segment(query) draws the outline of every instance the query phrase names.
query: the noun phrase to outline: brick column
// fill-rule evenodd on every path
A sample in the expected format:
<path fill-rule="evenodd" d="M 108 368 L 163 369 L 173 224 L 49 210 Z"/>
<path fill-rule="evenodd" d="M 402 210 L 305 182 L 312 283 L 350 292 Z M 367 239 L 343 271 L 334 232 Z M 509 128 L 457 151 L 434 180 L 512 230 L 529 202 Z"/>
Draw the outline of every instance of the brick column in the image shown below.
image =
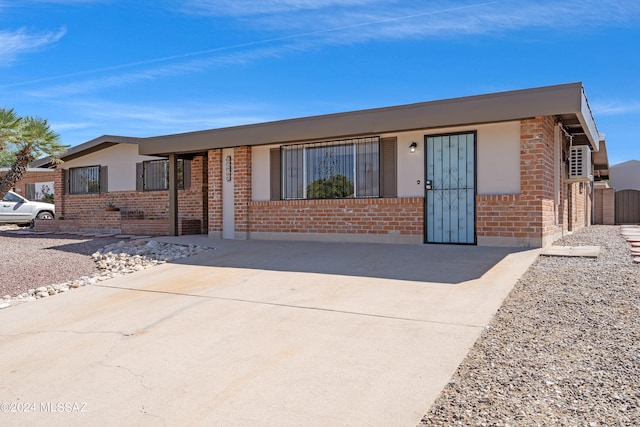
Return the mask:
<path fill-rule="evenodd" d="M 56 213 L 56 218 L 64 215 L 64 203 L 66 195 L 65 193 L 64 172 L 63 168 L 56 168 L 55 170 L 53 179 L 54 183 L 54 202 Z"/>
<path fill-rule="evenodd" d="M 522 200 L 527 202 L 526 205 L 535 207 L 528 214 L 528 226 L 533 238 L 540 238 L 542 246 L 549 244 L 548 239 L 554 240 L 554 234 L 561 232 L 561 228 L 556 223 L 554 202 L 554 117 L 546 116 L 521 121 L 521 182 Z"/>
<path fill-rule="evenodd" d="M 234 203 L 235 207 L 234 211 L 235 235 L 241 239 L 245 239 L 249 238 L 250 217 L 250 205 L 252 194 L 251 148 L 250 146 L 234 147 L 234 163 L 233 167 L 234 189 Z"/>

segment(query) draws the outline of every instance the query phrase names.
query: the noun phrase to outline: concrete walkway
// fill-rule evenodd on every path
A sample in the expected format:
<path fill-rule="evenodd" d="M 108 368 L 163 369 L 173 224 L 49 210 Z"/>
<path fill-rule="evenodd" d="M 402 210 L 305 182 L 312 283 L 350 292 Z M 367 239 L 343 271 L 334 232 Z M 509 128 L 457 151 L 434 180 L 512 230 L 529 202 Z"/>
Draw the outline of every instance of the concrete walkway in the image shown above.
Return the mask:
<path fill-rule="evenodd" d="M 463 246 L 344 244 L 210 240 L 203 236 L 162 239 L 212 245 L 215 249 L 180 263 L 167 264 L 79 290 L 0 311 L 0 402 L 6 402 L 0 415 L 1 425 L 116 425 L 335 426 L 339 425 L 416 426 L 518 279 L 540 252 Z M 6 403 L 23 412 L 6 413 Z"/>

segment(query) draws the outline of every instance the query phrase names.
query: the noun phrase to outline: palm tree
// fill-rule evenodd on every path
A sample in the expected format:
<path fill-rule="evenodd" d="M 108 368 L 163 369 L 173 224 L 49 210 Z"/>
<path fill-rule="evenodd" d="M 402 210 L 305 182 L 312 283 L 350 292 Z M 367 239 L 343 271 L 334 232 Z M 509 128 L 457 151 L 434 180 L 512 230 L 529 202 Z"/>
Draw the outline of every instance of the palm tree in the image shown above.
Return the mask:
<path fill-rule="evenodd" d="M 3 154 L 4 159 L 10 158 L 9 171 L 0 177 L 0 199 L 21 179 L 25 172 L 29 163 L 41 156 L 50 156 L 55 159 L 63 152 L 66 146 L 60 144 L 58 134 L 51 130 L 46 119 L 28 116 L 24 117 L 18 116 L 13 109 L 0 108 L 0 150 Z"/>

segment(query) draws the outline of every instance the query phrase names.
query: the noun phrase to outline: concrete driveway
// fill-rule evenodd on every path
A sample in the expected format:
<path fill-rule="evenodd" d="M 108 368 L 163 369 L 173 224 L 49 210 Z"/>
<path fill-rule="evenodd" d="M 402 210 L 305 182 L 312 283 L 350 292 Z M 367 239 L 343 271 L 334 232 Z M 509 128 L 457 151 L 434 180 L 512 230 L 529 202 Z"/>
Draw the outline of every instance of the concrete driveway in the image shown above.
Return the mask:
<path fill-rule="evenodd" d="M 177 425 L 272 426 L 412 426 L 418 423 L 518 279 L 540 252 L 464 246 L 345 244 L 213 240 L 194 235 L 188 241 L 213 245 L 217 248 L 182 263 L 167 264 L 57 296 L 0 311 L 0 425 L 112 425 L 173 426 Z"/>

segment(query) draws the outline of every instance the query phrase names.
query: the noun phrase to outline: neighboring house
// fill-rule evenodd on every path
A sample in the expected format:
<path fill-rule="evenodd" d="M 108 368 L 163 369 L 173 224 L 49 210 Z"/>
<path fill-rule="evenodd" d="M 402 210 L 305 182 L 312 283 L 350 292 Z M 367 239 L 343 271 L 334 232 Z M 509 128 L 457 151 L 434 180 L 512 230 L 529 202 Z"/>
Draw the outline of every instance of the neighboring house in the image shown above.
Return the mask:
<path fill-rule="evenodd" d="M 12 188 L 13 191 L 31 201 L 41 201 L 53 203 L 54 195 L 54 184 L 55 170 L 47 168 L 28 168 L 20 181 L 16 183 Z M 8 168 L 0 168 L 0 177 L 10 169 Z"/>
<path fill-rule="evenodd" d="M 609 179 L 605 137 L 599 134 L 581 83 L 561 85 L 265 123 L 132 140 L 138 144 L 138 155 L 168 159 L 169 190 L 143 191 L 121 190 L 124 207 L 160 209 L 168 220 L 167 234 L 180 234 L 183 218 L 201 218 L 202 230 L 212 237 L 239 239 L 290 239 L 402 243 L 442 243 L 537 247 L 546 246 L 565 233 L 591 224 L 594 180 Z M 198 191 L 187 194 L 180 189 L 181 161 L 191 161 L 191 189 L 198 178 Z M 65 192 L 60 207 L 67 217 L 84 209 L 72 200 L 85 197 Z M 99 151 L 94 161 L 83 160 L 83 165 L 106 165 L 104 149 Z M 113 186 L 110 181 L 105 196 L 92 201 L 111 198 Z M 66 160 L 64 169 L 77 166 Z M 136 169 L 130 161 L 127 174 Z M 115 163 L 107 167 L 110 178 Z"/>
<path fill-rule="evenodd" d="M 609 183 L 611 187 L 615 188 L 616 191 L 627 190 L 640 190 L 640 160 L 632 160 L 610 166 L 610 179 Z"/>

